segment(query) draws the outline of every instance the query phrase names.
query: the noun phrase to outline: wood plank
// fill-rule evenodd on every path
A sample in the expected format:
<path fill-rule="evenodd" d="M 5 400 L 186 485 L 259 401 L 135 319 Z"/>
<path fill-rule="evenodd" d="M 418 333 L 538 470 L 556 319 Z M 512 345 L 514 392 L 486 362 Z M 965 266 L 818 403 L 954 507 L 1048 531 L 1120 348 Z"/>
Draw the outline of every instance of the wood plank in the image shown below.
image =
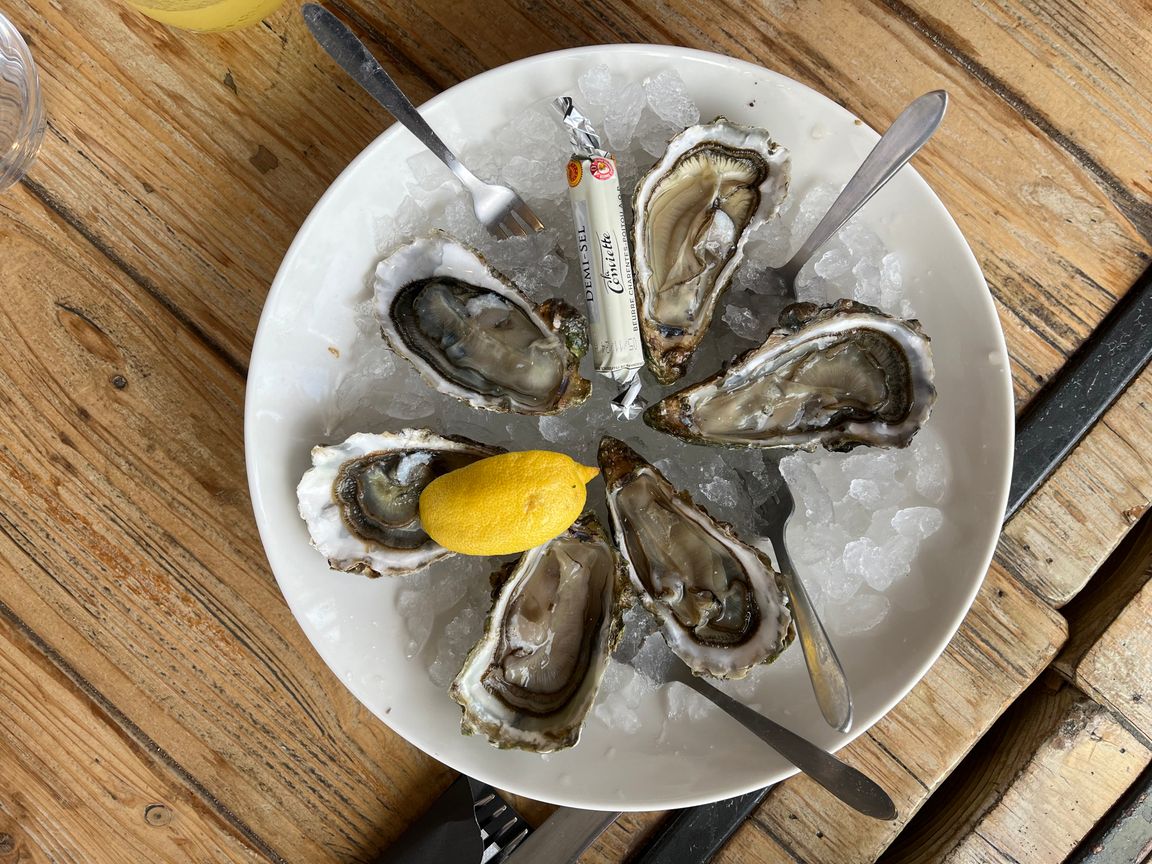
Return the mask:
<path fill-rule="evenodd" d="M 1142 373 L 1059 468 L 1006 525 L 998 553 L 1006 566 L 1052 605 L 1061 606 L 1076 596 L 1152 502 L 1152 367 Z"/>
<path fill-rule="evenodd" d="M 880 860 L 882 864 L 912 864 L 916 862 L 942 862 L 946 864 L 973 864 L 983 861 L 1028 862 L 1032 864 L 1060 864 L 1152 760 L 1152 751 L 1134 736 L 1107 710 L 1050 672 L 1016 701 L 905 829 Z"/>
<path fill-rule="evenodd" d="M 239 363 L 245 358 L 264 290 L 298 222 L 329 179 L 387 121 L 342 79 L 312 45 L 294 9 L 285 8 L 265 27 L 223 37 L 204 37 L 164 30 L 125 9 L 97 4 L 85 17 L 20 4 L 13 13 L 44 53 L 46 99 L 59 106 L 51 139 L 32 177 L 38 191 L 85 225 L 100 244 Z M 729 53 L 786 71 L 837 99 L 878 126 L 888 122 L 913 95 L 943 85 L 956 97 L 951 117 L 916 163 L 952 210 L 973 245 L 999 302 L 1015 364 L 1017 399 L 1022 402 L 1054 372 L 1144 268 L 1150 248 L 1093 174 L 909 25 L 867 0 L 724 9 L 722 28 L 712 2 L 683 4 L 674 15 L 657 13 L 643 0 L 597 1 L 577 16 L 562 2 L 498 2 L 462 8 L 458 3 L 411 4 L 398 1 L 354 8 L 393 48 L 396 69 L 416 100 L 487 67 L 557 47 L 606 41 L 672 42 Z M 843 33 L 853 33 L 854 51 L 842 51 Z M 164 153 L 164 159 L 141 159 L 140 153 Z M 222 83 L 229 74 L 237 92 Z"/>
<path fill-rule="evenodd" d="M 286 248 L 311 207 L 340 170 L 390 122 L 384 111 L 356 86 L 338 77 L 303 26 L 296 4 L 288 4 L 261 26 L 221 35 L 194 34 L 165 27 L 121 4 L 85 3 L 82 9 L 20 0 L 5 10 L 33 45 L 49 119 L 44 146 L 29 175 L 31 188 L 74 222 L 127 273 L 240 365 L 245 365 L 265 294 Z M 419 102 L 435 91 L 408 67 L 395 69 L 399 81 Z M 387 58 L 387 47 L 374 42 L 373 48 Z"/>
<path fill-rule="evenodd" d="M 1071 4 L 1057 0 L 1037 0 L 1026 4 L 1003 1 L 930 3 L 925 0 L 885 0 L 893 12 L 926 32 L 926 36 L 1071 152 L 1082 152 L 1105 185 L 1117 187 L 1118 203 L 1141 225 L 1146 237 L 1152 233 L 1149 206 L 1152 201 L 1152 181 L 1147 158 L 1147 142 L 1152 139 L 1152 113 L 1145 95 L 1152 90 L 1152 73 L 1143 61 L 1152 43 L 1147 4 L 1136 0 L 1099 4 Z"/>
<path fill-rule="evenodd" d="M 1146 864 L 1152 860 L 1152 768 L 1129 791 L 1124 801 L 1098 825 L 1096 830 L 1067 860 L 1065 864 Z"/>
<path fill-rule="evenodd" d="M 454 56 L 471 57 L 473 22 L 480 17 L 516 20 L 530 16 L 538 26 L 546 23 L 564 44 L 593 44 L 607 41 L 672 43 L 730 54 L 783 72 L 827 94 L 876 126 L 884 126 L 916 95 L 941 86 L 953 94 L 953 108 L 934 140 L 915 160 L 918 169 L 943 199 L 972 245 L 998 302 L 1013 359 L 1017 401 L 1022 404 L 1054 372 L 1147 265 L 1151 245 L 1111 198 L 1112 188 L 909 24 L 895 17 L 888 7 L 866 0 L 776 4 L 770 7 L 705 0 L 678 4 L 674 13 L 655 12 L 645 0 L 595 0 L 577 17 L 562 0 L 486 4 L 488 16 L 461 14 L 459 4 L 444 2 L 415 5 L 399 0 L 371 4 L 354 0 L 355 8 L 381 32 L 393 33 L 408 57 L 428 56 L 428 64 L 470 75 L 473 65 L 453 63 Z M 513 27 L 494 55 L 483 56 L 493 64 L 537 53 L 541 47 L 533 41 L 517 42 L 519 30 Z M 852 33 L 852 50 L 843 50 L 845 33 Z"/>
<path fill-rule="evenodd" d="M 1067 607 L 1075 635 L 1055 662 L 1055 668 L 1087 693 L 1116 712 L 1148 738 L 1152 740 L 1152 518 L 1145 518 L 1079 598 Z"/>
<path fill-rule="evenodd" d="M 783 846 L 779 845 L 771 835 L 767 834 L 763 825 L 754 820 L 748 820 L 740 827 L 723 848 L 712 860 L 709 864 L 793 864 L 797 861 Z"/>
<path fill-rule="evenodd" d="M 1061 616 L 994 564 L 957 636 L 919 684 L 889 714 L 839 754 L 881 784 L 895 800 L 900 816 L 896 822 L 881 822 L 856 814 L 802 774 L 776 786 L 753 818 L 762 826 L 764 833 L 798 861 L 835 861 L 839 864 L 874 861 L 980 737 L 1013 700 L 1044 669 L 1066 638 L 1067 629 Z"/>
<path fill-rule="evenodd" d="M 211 861 L 254 862 L 268 860 L 149 753 L 124 735 L 118 724 L 46 659 L 45 655 L 0 613 L 0 678 L 4 683 L 0 709 L 0 835 L 9 838 L 0 850 L 0 861 L 73 864 L 91 860 L 100 851 L 125 861 Z"/>
<path fill-rule="evenodd" d="M 0 600 L 37 633 L 47 634 L 66 662 L 124 715 L 125 735 L 165 753 L 284 858 L 300 862 L 365 858 L 395 837 L 451 781 L 448 769 L 410 747 L 361 707 L 310 648 L 268 571 L 252 520 L 242 460 L 242 378 L 164 309 L 24 190 L 17 187 L 0 198 L 0 238 L 7 284 L 20 286 L 0 295 L 0 402 Z"/>
<path fill-rule="evenodd" d="M 611 826 L 597 840 L 578 860 L 583 864 L 616 864 L 626 861 L 645 844 L 666 816 L 664 812 L 645 812 L 643 813 L 625 813 Z"/>

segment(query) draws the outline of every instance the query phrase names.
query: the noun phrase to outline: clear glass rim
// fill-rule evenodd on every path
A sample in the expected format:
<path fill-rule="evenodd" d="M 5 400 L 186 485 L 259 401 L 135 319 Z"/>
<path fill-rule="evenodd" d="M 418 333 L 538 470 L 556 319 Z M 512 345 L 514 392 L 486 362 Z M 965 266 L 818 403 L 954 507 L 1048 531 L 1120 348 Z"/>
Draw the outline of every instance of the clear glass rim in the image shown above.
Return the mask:
<path fill-rule="evenodd" d="M 26 95 L 15 139 L 17 143 L 12 152 L 14 156 L 0 160 L 0 191 L 4 190 L 22 178 L 39 151 L 46 126 L 37 67 L 27 44 L 17 28 L 0 12 L 0 40 L 16 53 L 25 70 L 25 89 Z"/>

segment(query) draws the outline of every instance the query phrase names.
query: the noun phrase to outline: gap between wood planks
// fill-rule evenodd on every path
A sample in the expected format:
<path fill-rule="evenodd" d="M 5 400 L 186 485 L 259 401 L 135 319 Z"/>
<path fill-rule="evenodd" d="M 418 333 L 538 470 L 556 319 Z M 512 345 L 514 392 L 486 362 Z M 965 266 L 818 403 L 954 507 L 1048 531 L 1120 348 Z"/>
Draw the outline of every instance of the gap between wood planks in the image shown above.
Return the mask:
<path fill-rule="evenodd" d="M 290 864 L 277 854 L 270 845 L 225 805 L 214 796 L 211 791 L 154 741 L 149 736 L 74 668 L 48 643 L 19 617 L 13 610 L 0 599 L 0 615 L 103 713 L 108 722 L 120 730 L 123 735 L 172 772 L 178 781 L 216 813 L 258 852 L 275 864 Z"/>

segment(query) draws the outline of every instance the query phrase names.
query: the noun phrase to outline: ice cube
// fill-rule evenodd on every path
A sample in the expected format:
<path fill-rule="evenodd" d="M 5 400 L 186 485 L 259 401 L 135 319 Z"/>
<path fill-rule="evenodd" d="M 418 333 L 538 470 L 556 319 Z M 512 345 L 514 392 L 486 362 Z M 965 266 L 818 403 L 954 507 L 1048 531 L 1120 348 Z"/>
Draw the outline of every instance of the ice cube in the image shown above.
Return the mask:
<path fill-rule="evenodd" d="M 943 520 L 941 511 L 935 508 L 925 507 L 913 507 L 900 510 L 892 518 L 892 525 L 901 536 L 917 541 L 923 540 L 935 533 L 942 526 Z"/>
<path fill-rule="evenodd" d="M 814 272 L 825 279 L 834 280 L 850 272 L 853 264 L 852 257 L 847 250 L 841 247 L 833 247 L 819 256 L 814 265 Z"/>
<path fill-rule="evenodd" d="M 393 395 L 387 406 L 388 414 L 397 420 L 412 420 L 426 417 L 432 414 L 434 409 L 433 403 L 430 397 L 430 389 L 426 394 L 418 391 L 397 393 Z"/>
<path fill-rule="evenodd" d="M 681 128 L 664 120 L 649 110 L 644 110 L 634 133 L 634 143 L 639 145 L 644 151 L 653 157 L 660 157 L 665 153 L 669 140 L 680 132 Z"/>
<path fill-rule="evenodd" d="M 699 111 L 695 103 L 688 95 L 686 86 L 676 70 L 666 69 L 644 80 L 643 85 L 648 104 L 656 115 L 681 130 L 699 122 Z"/>
<path fill-rule="evenodd" d="M 938 437 L 931 428 L 921 431 L 913 443 L 911 449 L 915 465 L 914 470 L 914 483 L 916 491 L 931 503 L 936 504 L 942 501 L 950 479 L 950 470 L 946 455 Z"/>
<path fill-rule="evenodd" d="M 829 604 L 825 617 L 828 627 L 834 635 L 845 636 L 863 633 L 873 629 L 884 621 L 890 609 L 890 602 L 886 596 L 870 593 L 862 593 L 845 602 L 833 604 Z"/>
<path fill-rule="evenodd" d="M 765 338 L 770 327 L 763 322 L 758 314 L 751 308 L 730 303 L 725 310 L 722 319 L 730 328 L 734 334 L 742 338 L 757 342 L 761 341 Z"/>
<path fill-rule="evenodd" d="M 783 458 L 780 462 L 780 470 L 798 504 L 803 506 L 806 517 L 811 523 L 819 525 L 829 523 L 834 515 L 832 500 L 816 476 L 811 466 L 808 454 L 795 453 Z"/>
<path fill-rule="evenodd" d="M 852 272 L 855 279 L 852 295 L 858 302 L 873 306 L 879 306 L 881 302 L 881 289 L 880 272 L 876 262 L 868 258 L 862 258 L 856 262 L 852 268 Z"/>
<path fill-rule="evenodd" d="M 616 151 L 626 150 L 629 146 L 641 116 L 646 101 L 642 87 L 634 82 L 630 82 L 616 93 L 613 102 L 605 108 L 604 129 L 610 145 Z"/>
<path fill-rule="evenodd" d="M 723 477 L 715 477 L 701 487 L 702 494 L 710 501 L 723 507 L 736 507 L 740 491 L 732 481 Z"/>
<path fill-rule="evenodd" d="M 581 74 L 578 80 L 579 89 L 588 105 L 603 108 L 609 105 L 613 100 L 615 89 L 612 73 L 607 65 L 601 64 L 592 67 Z"/>
<path fill-rule="evenodd" d="M 875 507 L 881 503 L 882 497 L 879 485 L 874 480 L 866 479 L 851 479 L 849 487 L 849 496 L 867 507 Z"/>

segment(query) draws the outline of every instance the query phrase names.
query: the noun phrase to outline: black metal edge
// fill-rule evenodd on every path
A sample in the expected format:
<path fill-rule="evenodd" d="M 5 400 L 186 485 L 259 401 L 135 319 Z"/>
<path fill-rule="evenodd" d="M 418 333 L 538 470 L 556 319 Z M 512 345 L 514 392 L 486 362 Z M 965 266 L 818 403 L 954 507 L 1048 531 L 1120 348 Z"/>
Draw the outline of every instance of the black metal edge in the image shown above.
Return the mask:
<path fill-rule="evenodd" d="M 1034 398 L 1017 423 L 1014 467 L 1007 508 L 1007 517 L 1013 515 L 1081 440 L 1152 358 L 1152 270 L 1148 270 L 1118 303 L 1101 324 L 1041 393 Z"/>
<path fill-rule="evenodd" d="M 1006 522 L 1057 467 L 1152 358 L 1152 269 L 1146 271 L 1017 421 L 1013 472 L 1005 517 Z M 770 787 L 735 798 L 674 812 L 632 860 L 630 864 L 684 864 L 709 861 L 764 800 Z M 1152 791 L 1152 772 L 1145 780 L 1145 795 Z"/>
<path fill-rule="evenodd" d="M 632 864 L 685 864 L 689 862 L 705 862 L 711 859 L 763 801 L 771 786 L 743 795 L 710 804 L 675 811 L 652 836 Z"/>
<path fill-rule="evenodd" d="M 1123 798 L 1098 824 L 1066 860 L 1065 864 L 1113 864 L 1117 862 L 1147 862 L 1152 859 L 1152 766 L 1129 788 Z"/>

